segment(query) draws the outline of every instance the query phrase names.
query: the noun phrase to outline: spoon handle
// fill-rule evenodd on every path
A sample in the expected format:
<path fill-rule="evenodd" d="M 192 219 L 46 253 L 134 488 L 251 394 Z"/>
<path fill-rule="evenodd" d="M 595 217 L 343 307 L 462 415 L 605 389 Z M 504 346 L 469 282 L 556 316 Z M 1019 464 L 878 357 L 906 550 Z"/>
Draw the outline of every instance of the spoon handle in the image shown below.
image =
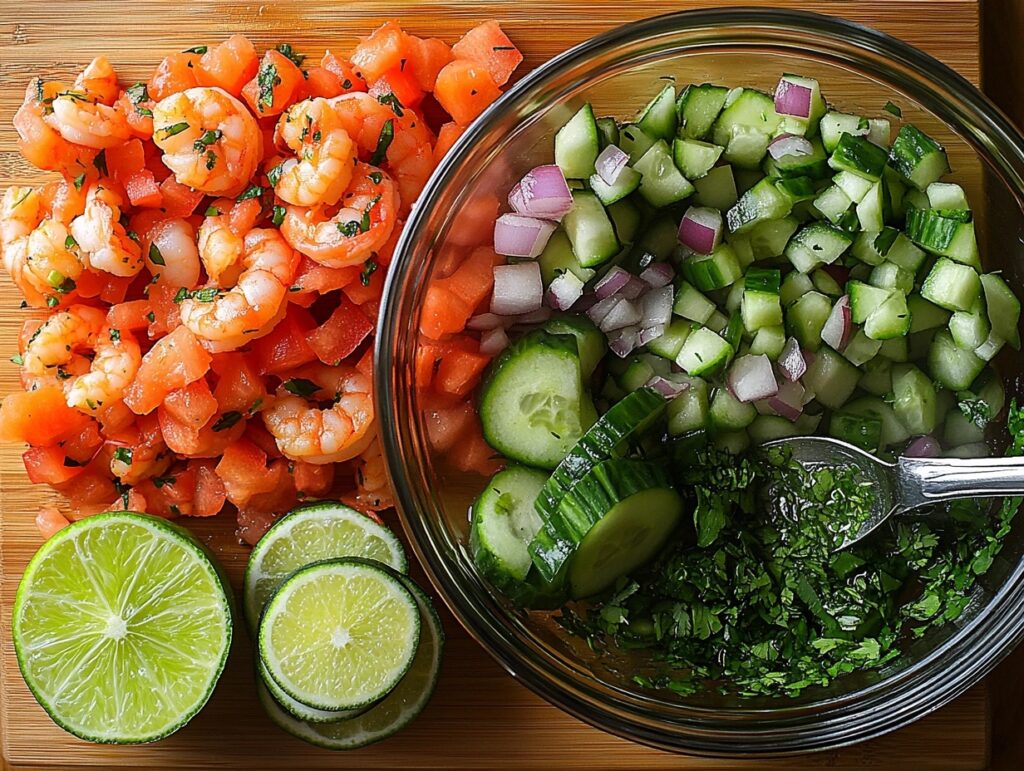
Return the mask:
<path fill-rule="evenodd" d="M 997 497 L 1017 495 L 1024 495 L 1024 457 L 964 459 L 952 458 L 917 458 L 901 457 L 898 462 L 898 481 L 901 493 L 900 509 L 908 510 L 932 503 L 968 497 Z"/>

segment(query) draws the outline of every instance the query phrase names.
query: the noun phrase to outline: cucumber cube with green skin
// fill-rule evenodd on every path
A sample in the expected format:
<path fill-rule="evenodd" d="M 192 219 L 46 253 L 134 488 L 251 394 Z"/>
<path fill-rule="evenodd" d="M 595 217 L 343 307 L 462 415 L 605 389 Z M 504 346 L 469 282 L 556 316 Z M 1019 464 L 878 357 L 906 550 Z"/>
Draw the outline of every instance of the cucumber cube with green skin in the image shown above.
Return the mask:
<path fill-rule="evenodd" d="M 918 294 L 910 294 L 907 299 L 909 310 L 911 314 L 911 326 L 909 332 L 911 334 L 945 326 L 948 322 L 951 315 L 949 311 L 934 304 L 925 299 Z"/>
<path fill-rule="evenodd" d="M 891 246 L 892 240 L 898 232 L 893 228 L 885 228 L 880 231 L 861 231 L 856 237 L 851 249 L 851 255 L 861 262 L 871 266 L 881 265 L 886 259 L 886 249 Z"/>
<path fill-rule="evenodd" d="M 842 409 L 843 413 L 865 418 L 872 418 L 880 420 L 882 428 L 880 442 L 882 447 L 892 446 L 904 442 L 910 437 L 910 433 L 898 418 L 892 406 L 885 399 L 874 396 L 867 396 L 858 398 L 844 405 Z"/>
<path fill-rule="evenodd" d="M 959 347 L 973 351 L 982 345 L 987 339 L 991 331 L 989 320 L 984 301 L 979 297 L 970 311 L 956 311 L 949 320 L 949 329 L 954 340 Z"/>
<path fill-rule="evenodd" d="M 871 284 L 879 288 L 894 289 L 906 294 L 912 291 L 914 284 L 914 274 L 891 262 L 885 262 L 873 268 L 869 280 Z"/>
<path fill-rule="evenodd" d="M 618 178 L 614 184 L 607 184 L 597 173 L 591 176 L 588 183 L 591 189 L 605 206 L 609 206 L 625 198 L 640 187 L 642 180 L 642 175 L 634 168 L 626 167 L 621 170 Z"/>
<path fill-rule="evenodd" d="M 870 125 L 868 121 L 860 116 L 832 111 L 828 111 L 822 118 L 819 124 L 822 140 L 825 148 L 830 154 L 835 150 L 844 134 L 849 134 L 855 136 L 866 136 L 870 130 Z"/>
<path fill-rule="evenodd" d="M 702 177 L 693 181 L 696 192 L 694 202 L 701 206 L 708 206 L 724 211 L 735 205 L 738 199 L 738 193 L 732 167 L 728 165 L 724 165 L 713 168 Z"/>
<path fill-rule="evenodd" d="M 861 366 L 876 356 L 882 346 L 882 341 L 874 340 L 867 335 L 863 330 L 859 330 L 852 338 L 842 352 L 843 356 L 849 361 L 856 366 Z"/>
<path fill-rule="evenodd" d="M 822 265 L 833 263 L 841 257 L 853 242 L 853 238 L 848 233 L 822 222 L 812 222 L 797 231 L 786 246 L 785 255 L 797 270 L 803 273 L 809 273 Z"/>
<path fill-rule="evenodd" d="M 867 321 L 868 317 L 886 301 L 892 293 L 892 289 L 885 289 L 873 286 L 859 281 L 851 280 L 847 285 L 847 290 L 850 297 L 852 323 L 861 324 Z"/>
<path fill-rule="evenodd" d="M 894 239 L 888 249 L 884 252 L 886 260 L 912 273 L 916 273 L 927 258 L 925 252 L 919 248 L 903 233 L 897 232 Z"/>
<path fill-rule="evenodd" d="M 954 391 L 966 390 L 984 369 L 986 362 L 971 351 L 967 351 L 958 347 L 948 330 L 940 330 L 935 335 L 928 356 L 928 368 L 931 375 L 944 387 Z"/>
<path fill-rule="evenodd" d="M 802 296 L 788 308 L 785 320 L 786 329 L 796 338 L 802 349 L 816 351 L 821 345 L 821 331 L 832 310 L 832 303 L 828 297 L 816 291 L 810 291 Z"/>
<path fill-rule="evenodd" d="M 723 368 L 733 355 L 733 348 L 723 337 L 705 326 L 692 331 L 684 343 L 676 359 L 676 363 L 691 376 L 696 376 L 713 374 Z"/>
<path fill-rule="evenodd" d="M 646 347 L 652 353 L 663 358 L 674 361 L 678 355 L 694 324 L 686 319 L 675 319 L 668 327 L 662 336 L 648 343 Z"/>
<path fill-rule="evenodd" d="M 833 183 L 843 191 L 850 199 L 854 203 L 860 203 L 868 194 L 872 189 L 875 183 L 870 180 L 848 171 L 841 171 L 833 176 Z"/>
<path fill-rule="evenodd" d="M 729 89 L 724 87 L 710 84 L 691 84 L 684 89 L 676 104 L 679 135 L 683 138 L 703 140 L 708 136 L 715 121 L 723 109 Z"/>
<path fill-rule="evenodd" d="M 794 270 L 788 273 L 782 281 L 780 289 L 780 298 L 784 306 L 788 307 L 799 300 L 804 295 L 815 290 L 812 280 L 808 274 Z"/>
<path fill-rule="evenodd" d="M 856 388 L 861 376 L 861 372 L 838 353 L 827 346 L 821 346 L 802 379 L 804 386 L 814 394 L 818 402 L 830 409 L 838 409 L 846 403 Z"/>
<path fill-rule="evenodd" d="M 980 279 L 984 293 L 989 319 L 993 333 L 997 335 L 1015 349 L 1019 350 L 1021 346 L 1019 330 L 1019 323 L 1021 312 L 1021 303 L 1002 277 L 997 274 L 991 273 L 982 275 Z"/>
<path fill-rule="evenodd" d="M 634 164 L 655 144 L 656 138 L 650 136 L 635 124 L 627 124 L 620 129 L 619 147 L 630 156 L 630 164 Z"/>
<path fill-rule="evenodd" d="M 829 165 L 838 171 L 847 171 L 876 183 L 880 180 L 885 168 L 887 159 L 885 151 L 862 137 L 857 137 L 844 132 L 829 159 Z"/>
<path fill-rule="evenodd" d="M 753 261 L 768 259 L 782 255 L 790 239 L 799 227 L 799 223 L 792 215 L 779 219 L 762 221 L 755 225 L 749 232 L 750 243 Z"/>
<path fill-rule="evenodd" d="M 906 296 L 901 292 L 893 290 L 887 299 L 874 311 L 869 315 L 864 325 L 864 331 L 867 336 L 876 340 L 888 340 L 906 335 L 909 329 L 911 320 L 906 301 Z"/>
<path fill-rule="evenodd" d="M 593 110 L 588 102 L 555 134 L 554 145 L 555 163 L 560 167 L 567 179 L 588 179 L 595 171 L 595 162 L 599 153 L 599 136 Z"/>
<path fill-rule="evenodd" d="M 834 224 L 840 222 L 845 214 L 849 212 L 854 203 L 846 193 L 838 185 L 832 185 L 820 193 L 813 203 L 814 208 L 825 219 Z"/>
<path fill-rule="evenodd" d="M 828 176 L 831 170 L 828 164 L 828 155 L 823 147 L 820 139 L 814 137 L 811 141 L 812 150 L 810 154 L 802 155 L 785 155 L 776 160 L 769 155 L 765 158 L 762 168 L 766 176 L 782 178 L 797 178 L 806 177 L 812 180 L 821 180 Z"/>
<path fill-rule="evenodd" d="M 742 277 L 743 272 L 735 253 L 729 244 L 723 243 L 718 245 L 710 255 L 694 255 L 683 262 L 682 266 L 684 275 L 701 291 L 709 291 L 729 286 Z"/>
<path fill-rule="evenodd" d="M 607 206 L 607 212 L 617 236 L 621 244 L 632 244 L 636 239 L 642 220 L 643 215 L 638 205 L 629 199 L 623 199 Z"/>
<path fill-rule="evenodd" d="M 741 307 L 743 326 L 750 333 L 754 333 L 764 327 L 780 326 L 783 322 L 783 315 L 778 293 L 748 290 L 744 291 Z"/>
<path fill-rule="evenodd" d="M 599 136 L 599 143 L 602 150 L 609 145 L 618 145 L 620 137 L 618 123 L 613 117 L 604 117 L 596 119 L 596 124 Z"/>
<path fill-rule="evenodd" d="M 637 125 L 649 136 L 671 142 L 676 133 L 677 121 L 675 87 L 668 83 L 652 100 L 638 116 Z"/>
<path fill-rule="evenodd" d="M 760 327 L 750 344 L 749 353 L 755 355 L 763 354 L 774 360 L 780 356 L 785 346 L 786 337 L 784 325 Z"/>
<path fill-rule="evenodd" d="M 745 428 L 752 423 L 757 416 L 757 411 L 753 404 L 741 402 L 735 398 L 727 388 L 717 388 L 711 401 L 709 415 L 711 426 L 717 431 L 735 431 Z"/>
<path fill-rule="evenodd" d="M 715 311 L 715 304 L 689 283 L 683 280 L 679 287 L 673 308 L 674 313 L 685 318 L 703 325 Z"/>
<path fill-rule="evenodd" d="M 881 231 L 892 215 L 891 203 L 886 183 L 880 179 L 871 188 L 868 193 L 856 206 L 855 210 L 862 229 L 869 231 Z"/>
<path fill-rule="evenodd" d="M 816 269 L 811 274 L 811 280 L 816 290 L 831 297 L 841 297 L 844 293 L 843 288 L 832 276 L 822 269 Z"/>
<path fill-rule="evenodd" d="M 791 200 L 779 190 L 771 179 L 765 177 L 744 193 L 737 202 L 726 214 L 726 219 L 729 230 L 734 233 L 748 231 L 761 221 L 779 219 L 788 215 L 792 208 Z"/>
<path fill-rule="evenodd" d="M 930 253 L 950 258 L 980 270 L 980 261 L 974 223 L 970 220 L 971 211 L 961 209 L 921 209 L 913 208 L 906 213 L 906 234 L 917 244 Z"/>
<path fill-rule="evenodd" d="M 927 186 L 926 193 L 932 209 L 970 209 L 965 192 L 959 184 L 934 182 Z"/>
<path fill-rule="evenodd" d="M 707 427 L 709 410 L 708 387 L 706 381 L 698 377 L 690 380 L 690 387 L 669 402 L 666 411 L 668 422 L 668 433 L 672 436 L 680 436 L 696 430 L 701 430 Z"/>
<path fill-rule="evenodd" d="M 773 136 L 782 118 L 775 112 L 773 98 L 757 90 L 744 88 L 730 100 L 727 100 L 724 108 L 715 122 L 713 129 L 713 143 L 727 147 L 726 155 L 728 159 L 730 141 L 743 132 L 738 129 L 765 137 L 766 148 L 768 139 Z"/>
<path fill-rule="evenodd" d="M 549 239 L 544 249 L 538 258 L 543 283 L 546 288 L 559 275 L 563 272 L 568 271 L 585 283 L 597 275 L 594 270 L 581 266 L 573 251 L 572 244 L 564 229 L 558 227 Z"/>
<path fill-rule="evenodd" d="M 588 191 L 574 191 L 572 195 L 573 199 L 573 206 L 563 219 L 562 225 L 571 243 L 572 250 L 581 266 L 585 268 L 594 268 L 615 256 L 621 248 L 612 223 L 604 207 L 596 196 Z"/>
<path fill-rule="evenodd" d="M 696 180 L 705 176 L 712 169 L 723 153 L 724 148 L 716 145 L 692 139 L 684 139 L 676 138 L 673 143 L 673 156 L 677 167 L 689 180 Z"/>
<path fill-rule="evenodd" d="M 633 164 L 633 168 L 642 175 L 639 191 L 647 202 L 656 207 L 665 207 L 684 199 L 693 193 L 695 188 L 678 169 L 673 161 L 671 151 L 664 140 L 659 139 Z"/>
<path fill-rule="evenodd" d="M 889 165 L 920 191 L 925 191 L 929 185 L 937 181 L 951 169 L 944 149 L 935 141 L 911 124 L 904 124 L 893 143 L 889 153 Z"/>
<path fill-rule="evenodd" d="M 949 311 L 968 311 L 981 295 L 982 285 L 977 272 L 969 266 L 958 264 L 947 258 L 940 258 L 935 264 L 924 281 L 921 290 L 921 297 Z"/>

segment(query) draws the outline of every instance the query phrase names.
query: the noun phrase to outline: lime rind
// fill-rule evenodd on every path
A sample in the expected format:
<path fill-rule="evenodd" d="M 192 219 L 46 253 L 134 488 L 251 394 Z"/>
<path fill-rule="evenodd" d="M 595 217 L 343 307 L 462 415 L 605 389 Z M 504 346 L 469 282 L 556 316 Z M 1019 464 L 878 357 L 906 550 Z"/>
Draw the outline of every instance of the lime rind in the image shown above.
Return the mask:
<path fill-rule="evenodd" d="M 209 553 L 189 534 L 166 520 L 121 510 L 93 516 L 66 527 L 49 539 L 32 558 L 19 584 L 12 615 L 12 633 L 17 661 L 28 688 L 53 721 L 69 733 L 93 743 L 136 744 L 157 741 L 180 729 L 206 705 L 226 664 L 232 637 L 232 606 L 230 589 Z"/>
<path fill-rule="evenodd" d="M 289 575 L 315 561 L 352 556 L 378 560 L 402 573 L 407 572 L 407 557 L 401 543 L 392 531 L 358 511 L 338 502 L 329 501 L 301 506 L 275 522 L 254 547 L 247 564 L 244 581 L 243 602 L 250 631 L 255 633 L 259 624 L 259 618 L 265 603 Z"/>
<path fill-rule="evenodd" d="M 391 691 L 408 671 L 418 650 L 421 622 L 416 600 L 394 570 L 376 561 L 356 558 L 322 560 L 295 571 L 281 586 L 268 603 L 260 621 L 257 643 L 258 654 L 268 673 L 288 696 L 307 706 L 332 711 L 369 706 Z"/>
<path fill-rule="evenodd" d="M 329 723 L 338 722 L 354 718 L 366 712 L 373 705 L 356 709 L 334 711 L 322 710 L 306 705 L 294 699 L 281 689 L 261 661 L 257 661 L 258 684 L 266 688 L 281 707 L 292 716 L 297 719 L 312 723 Z"/>
<path fill-rule="evenodd" d="M 262 683 L 258 684 L 259 697 L 270 719 L 283 730 L 313 745 L 332 750 L 353 750 L 386 739 L 404 728 L 419 716 L 429 702 L 438 681 L 444 644 L 444 633 L 440 619 L 432 603 L 422 590 L 407 576 L 398 576 L 413 595 L 420 610 L 424 633 L 415 659 L 406 676 L 381 702 L 360 716 L 346 721 L 328 724 L 309 723 L 297 719 L 280 706 Z"/>

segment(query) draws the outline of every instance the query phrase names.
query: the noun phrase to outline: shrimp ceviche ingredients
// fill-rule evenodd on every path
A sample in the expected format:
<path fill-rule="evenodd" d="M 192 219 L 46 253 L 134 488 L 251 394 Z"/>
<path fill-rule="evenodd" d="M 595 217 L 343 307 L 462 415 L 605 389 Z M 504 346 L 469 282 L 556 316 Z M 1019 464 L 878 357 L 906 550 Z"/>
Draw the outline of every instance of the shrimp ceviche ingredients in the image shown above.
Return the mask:
<path fill-rule="evenodd" d="M 64 500 L 38 513 L 37 524 L 44 539 L 84 516 L 124 508 L 168 518 L 215 516 L 228 505 L 237 511 L 239 537 L 253 544 L 279 515 L 307 499 L 334 495 L 368 511 L 393 505 L 377 440 L 370 347 L 387 269 L 406 217 L 440 158 L 475 117 L 493 101 L 523 57 L 495 22 L 480 24 L 453 47 L 440 40 L 419 38 L 391 21 L 360 41 L 348 55 L 330 49 L 318 60 L 284 42 L 262 53 L 243 35 L 169 54 L 144 81 L 120 78 L 113 61 L 99 55 L 68 83 L 41 74 L 28 82 L 13 122 L 23 157 L 55 178 L 37 187 L 8 186 L 0 203 L 0 240 L 4 268 L 29 309 L 11 361 L 20 368 L 22 389 L 0 403 L 0 440 L 27 444 L 23 460 L 31 482 L 50 485 Z"/>

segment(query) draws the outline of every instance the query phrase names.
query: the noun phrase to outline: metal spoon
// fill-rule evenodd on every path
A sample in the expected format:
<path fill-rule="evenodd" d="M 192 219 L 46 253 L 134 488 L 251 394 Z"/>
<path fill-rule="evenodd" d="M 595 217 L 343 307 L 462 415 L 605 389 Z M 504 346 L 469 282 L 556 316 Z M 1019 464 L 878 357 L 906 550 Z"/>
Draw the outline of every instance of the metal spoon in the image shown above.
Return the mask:
<path fill-rule="evenodd" d="M 809 470 L 826 466 L 857 469 L 856 480 L 871 484 L 874 493 L 871 513 L 856 532 L 849 532 L 836 550 L 844 549 L 864 538 L 892 516 L 906 513 L 926 505 L 963 498 L 1000 497 L 1024 494 L 1024 457 L 981 458 L 975 459 L 901 457 L 894 463 L 888 463 L 855 446 L 839 440 L 825 437 L 795 437 L 770 441 L 761 446 L 763 450 L 777 449 L 791 454 L 792 460 Z"/>

